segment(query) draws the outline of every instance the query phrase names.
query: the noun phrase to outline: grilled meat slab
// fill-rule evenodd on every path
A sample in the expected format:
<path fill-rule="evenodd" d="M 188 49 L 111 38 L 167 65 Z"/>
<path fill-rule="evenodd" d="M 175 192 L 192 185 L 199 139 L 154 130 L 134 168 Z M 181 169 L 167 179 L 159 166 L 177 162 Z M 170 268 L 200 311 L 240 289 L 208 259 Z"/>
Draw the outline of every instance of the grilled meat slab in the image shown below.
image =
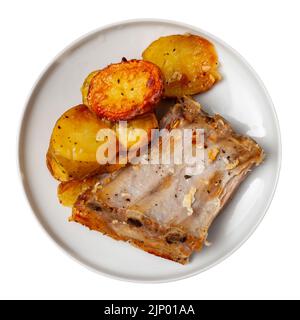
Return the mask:
<path fill-rule="evenodd" d="M 169 129 L 204 128 L 205 138 L 205 143 L 203 151 L 206 164 L 201 174 L 190 176 L 186 175 L 186 164 L 154 164 L 132 165 L 115 173 L 109 178 L 101 181 L 80 196 L 73 208 L 71 220 L 108 235 L 115 239 L 127 241 L 136 246 L 148 252 L 183 264 L 187 263 L 193 251 L 201 249 L 206 240 L 209 228 L 215 218 L 253 166 L 257 166 L 263 161 L 264 155 L 262 148 L 252 139 L 235 133 L 229 123 L 219 115 L 210 116 L 202 110 L 199 104 L 190 98 L 186 97 L 172 108 L 168 114 L 161 120 L 160 127 Z"/>

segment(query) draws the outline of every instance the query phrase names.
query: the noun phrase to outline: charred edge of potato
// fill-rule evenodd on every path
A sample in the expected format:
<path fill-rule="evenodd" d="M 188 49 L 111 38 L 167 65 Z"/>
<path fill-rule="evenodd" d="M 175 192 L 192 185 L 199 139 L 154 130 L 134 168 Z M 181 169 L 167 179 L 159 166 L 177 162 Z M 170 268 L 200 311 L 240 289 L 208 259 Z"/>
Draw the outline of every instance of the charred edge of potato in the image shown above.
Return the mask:
<path fill-rule="evenodd" d="M 209 90 L 221 77 L 218 71 L 218 57 L 214 45 L 206 39 L 196 35 L 187 34 L 183 35 L 175 35 L 162 37 L 151 43 L 145 50 L 142 55 L 143 59 L 159 66 L 163 74 L 165 81 L 165 88 L 164 97 L 180 97 L 186 95 L 191 95 L 203 92 Z"/>
<path fill-rule="evenodd" d="M 128 120 L 145 113 L 152 111 L 154 107 L 159 101 L 163 93 L 163 77 L 159 68 L 151 62 L 140 60 L 124 60 L 120 63 L 112 64 L 99 71 L 91 78 L 87 97 L 86 101 L 89 108 L 100 117 L 113 121 L 120 120 Z"/>

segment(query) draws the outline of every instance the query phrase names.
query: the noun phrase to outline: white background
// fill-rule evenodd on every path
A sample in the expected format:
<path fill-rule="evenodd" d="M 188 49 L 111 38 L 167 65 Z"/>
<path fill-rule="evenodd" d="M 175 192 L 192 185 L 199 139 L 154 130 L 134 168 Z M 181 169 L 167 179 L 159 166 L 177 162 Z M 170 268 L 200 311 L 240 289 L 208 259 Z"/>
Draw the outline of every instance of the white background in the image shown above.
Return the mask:
<path fill-rule="evenodd" d="M 148 1 L 139 0 L 123 1 L 93 1 L 85 0 L 19 1 L 11 0 L 0 3 L 0 83 L 2 103 L 0 128 L 1 138 L 1 172 L 0 195 L 1 199 L 0 238 L 0 298 L 116 299 L 189 299 L 300 298 L 300 210 L 299 206 L 300 192 L 300 156 L 298 140 L 300 125 L 300 105 L 299 101 L 300 85 L 300 41 L 299 37 L 300 23 L 300 9 L 298 0 L 275 1 L 192 0 Z M 241 53 L 256 70 L 264 82 L 274 102 L 281 126 L 283 147 L 283 163 L 279 185 L 272 204 L 265 218 L 253 236 L 232 256 L 214 268 L 193 278 L 165 284 L 145 284 L 129 283 L 110 279 L 87 270 L 64 254 L 50 239 L 38 225 L 25 199 L 18 174 L 17 160 L 17 139 L 19 124 L 26 99 L 39 74 L 58 52 L 75 39 L 88 32 L 106 24 L 120 20 L 145 17 L 177 20 L 197 26 L 221 38 Z"/>

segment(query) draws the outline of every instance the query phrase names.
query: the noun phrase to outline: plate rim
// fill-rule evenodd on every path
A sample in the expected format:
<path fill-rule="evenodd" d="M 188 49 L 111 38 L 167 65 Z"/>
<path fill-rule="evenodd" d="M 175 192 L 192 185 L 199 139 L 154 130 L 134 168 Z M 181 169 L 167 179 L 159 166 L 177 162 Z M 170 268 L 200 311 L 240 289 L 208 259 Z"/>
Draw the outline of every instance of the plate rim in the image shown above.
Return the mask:
<path fill-rule="evenodd" d="M 22 193 L 32 214 L 39 226 L 64 254 L 89 270 L 100 275 L 116 280 L 137 283 L 164 283 L 182 280 L 195 276 L 212 268 L 228 258 L 235 252 L 240 249 L 242 245 L 246 243 L 261 223 L 269 209 L 277 189 L 282 163 L 282 142 L 280 126 L 276 110 L 270 95 L 267 90 L 265 85 L 256 71 L 240 53 L 220 38 L 196 26 L 175 20 L 155 18 L 139 18 L 137 19 L 129 19 L 116 21 L 102 26 L 92 30 L 75 39 L 54 56 L 48 64 L 43 69 L 32 86 L 26 99 L 19 121 L 17 141 L 17 163 L 19 179 L 24 193 Z M 56 238 L 36 212 L 31 194 L 30 188 L 25 177 L 25 170 L 23 158 L 23 148 L 22 144 L 25 127 L 26 118 L 30 110 L 30 102 L 44 79 L 56 61 L 70 51 L 70 49 L 79 44 L 86 39 L 104 31 L 118 27 L 140 23 L 159 23 L 177 26 L 194 30 L 210 38 L 214 41 L 218 42 L 238 57 L 249 70 L 261 88 L 271 108 L 274 118 L 274 124 L 278 138 L 278 152 L 277 159 L 278 163 L 276 173 L 275 182 L 265 207 L 257 221 L 246 235 L 242 241 L 224 255 L 209 265 L 201 269 L 180 276 L 174 276 L 163 279 L 136 279 L 132 277 L 117 276 L 113 273 L 102 271 L 85 262 L 78 257 Z"/>

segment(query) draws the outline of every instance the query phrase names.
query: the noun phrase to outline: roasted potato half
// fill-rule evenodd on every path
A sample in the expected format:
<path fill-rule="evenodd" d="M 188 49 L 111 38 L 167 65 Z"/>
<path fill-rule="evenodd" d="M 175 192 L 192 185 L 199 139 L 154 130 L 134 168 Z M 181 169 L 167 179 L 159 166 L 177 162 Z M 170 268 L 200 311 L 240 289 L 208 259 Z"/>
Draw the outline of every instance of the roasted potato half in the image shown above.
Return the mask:
<path fill-rule="evenodd" d="M 162 37 L 150 44 L 142 54 L 144 61 L 149 61 L 157 65 L 162 71 L 165 81 L 165 90 L 164 95 L 167 97 L 181 97 L 185 95 L 191 95 L 203 92 L 209 90 L 221 77 L 218 71 L 218 57 L 214 45 L 206 39 L 196 35 L 187 34 L 185 35 L 174 35 Z"/>
<path fill-rule="evenodd" d="M 163 77 L 161 71 L 157 66 L 150 62 L 139 60 L 124 60 L 120 63 L 112 64 L 97 72 L 90 74 L 84 83 L 82 88 L 83 100 L 91 110 L 98 116 L 112 121 L 121 120 L 128 120 L 145 113 L 152 111 L 154 107 L 159 101 L 163 93 Z"/>
<path fill-rule="evenodd" d="M 107 121 L 98 119 L 85 105 L 79 105 L 66 111 L 57 121 L 53 130 L 51 138 L 50 145 L 56 157 L 60 156 L 66 159 L 78 161 L 92 162 L 96 162 L 96 152 L 100 142 L 96 140 L 97 133 L 100 129 L 107 128 L 111 128 L 112 124 Z"/>
<path fill-rule="evenodd" d="M 113 127 L 111 123 L 107 121 L 98 119 L 85 105 L 79 105 L 66 111 L 57 121 L 52 132 L 50 143 L 46 158 L 49 170 L 54 177 L 60 181 L 68 181 L 74 179 L 81 179 L 96 173 L 100 173 L 108 171 L 115 167 L 109 165 L 101 166 L 96 160 L 96 152 L 101 143 L 96 140 L 97 133 L 100 129 Z"/>
<path fill-rule="evenodd" d="M 100 129 L 111 129 L 116 138 L 116 154 L 118 151 L 118 138 L 122 144 L 127 139 L 131 141 L 126 135 L 117 135 L 117 123 L 113 123 L 108 121 L 98 119 L 85 105 L 80 105 L 70 109 L 63 114 L 56 123 L 52 133 L 49 147 L 46 158 L 49 170 L 53 177 L 60 181 L 68 181 L 76 179 L 82 179 L 92 175 L 101 173 L 112 172 L 119 169 L 122 165 L 118 164 L 106 164 L 100 165 L 97 161 L 97 151 L 102 142 L 97 141 L 96 137 Z M 142 143 L 147 144 L 151 137 L 150 135 L 151 129 L 159 127 L 154 113 L 149 113 L 128 121 L 128 129 L 127 133 L 136 132 L 135 128 L 139 129 L 143 128 L 148 134 L 148 139 Z M 136 137 L 135 142 L 139 139 Z"/>

